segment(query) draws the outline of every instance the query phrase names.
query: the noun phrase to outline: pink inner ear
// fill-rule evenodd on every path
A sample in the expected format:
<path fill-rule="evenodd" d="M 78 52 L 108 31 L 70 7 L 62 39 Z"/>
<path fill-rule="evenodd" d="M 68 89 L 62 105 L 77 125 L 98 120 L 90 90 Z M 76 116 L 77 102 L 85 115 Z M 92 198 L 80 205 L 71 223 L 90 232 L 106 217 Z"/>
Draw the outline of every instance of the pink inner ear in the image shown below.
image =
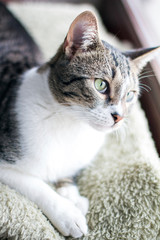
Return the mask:
<path fill-rule="evenodd" d="M 85 28 L 84 23 L 80 22 L 78 22 L 73 30 L 73 34 L 72 39 L 73 44 L 81 46 L 79 45 L 83 44 L 83 40 L 85 33 L 86 29 Z"/>
<path fill-rule="evenodd" d="M 73 48 L 75 53 L 78 49 L 82 49 L 86 50 L 88 46 L 93 44 L 93 42 L 96 42 L 98 38 L 98 34 L 97 23 L 95 16 L 90 12 L 86 11 L 78 16 L 73 22 L 71 25 L 67 35 L 67 37 L 64 44 L 64 47 L 66 51 L 69 55 L 73 54 Z"/>

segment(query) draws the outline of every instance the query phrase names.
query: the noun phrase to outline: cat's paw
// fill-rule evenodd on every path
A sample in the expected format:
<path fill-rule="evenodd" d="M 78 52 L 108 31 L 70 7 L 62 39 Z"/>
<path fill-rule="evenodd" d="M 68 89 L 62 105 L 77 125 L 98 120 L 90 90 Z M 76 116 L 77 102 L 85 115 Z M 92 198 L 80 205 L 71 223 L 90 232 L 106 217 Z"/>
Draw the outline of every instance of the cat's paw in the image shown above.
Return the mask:
<path fill-rule="evenodd" d="M 83 215 L 86 215 L 87 211 L 88 211 L 89 203 L 88 199 L 80 195 L 78 189 L 75 185 L 66 185 L 68 186 L 64 186 L 57 189 L 57 192 L 62 196 L 68 199 L 74 203 L 76 207 L 80 209 Z"/>
<path fill-rule="evenodd" d="M 79 197 L 76 202 L 75 204 L 81 211 L 84 216 L 87 214 L 89 206 L 89 200 L 86 198 L 82 196 L 79 196 Z"/>
<path fill-rule="evenodd" d="M 82 236 L 87 234 L 88 229 L 85 217 L 84 216 L 81 212 L 73 203 L 66 199 L 65 199 L 61 202 L 61 206 L 56 215 L 56 219 L 54 215 L 54 220 L 50 219 L 53 223 L 56 228 L 65 236 L 71 236 L 75 238 L 78 238 Z M 52 213 L 54 214 L 54 212 Z"/>

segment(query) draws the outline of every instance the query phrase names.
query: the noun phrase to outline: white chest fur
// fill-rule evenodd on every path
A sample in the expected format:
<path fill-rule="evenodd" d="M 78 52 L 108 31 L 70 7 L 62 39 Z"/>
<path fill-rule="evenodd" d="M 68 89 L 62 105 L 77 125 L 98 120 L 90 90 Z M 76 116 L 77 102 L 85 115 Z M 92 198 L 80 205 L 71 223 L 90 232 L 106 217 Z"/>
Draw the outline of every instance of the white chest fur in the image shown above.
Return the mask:
<path fill-rule="evenodd" d="M 18 113 L 18 119 L 20 126 L 21 140 L 21 144 L 23 155 L 23 159 L 17 161 L 16 167 L 21 169 L 35 176 L 37 176 L 47 181 L 56 181 L 62 178 L 74 175 L 79 170 L 89 164 L 94 157 L 104 141 L 104 134 L 95 130 L 88 125 L 76 119 L 66 112 L 65 108 L 58 103 L 51 94 L 49 89 L 47 80 L 48 72 L 41 74 L 37 73 L 37 69 L 35 68 L 25 74 L 24 77 L 23 83 L 20 88 L 17 101 L 16 109 Z"/>

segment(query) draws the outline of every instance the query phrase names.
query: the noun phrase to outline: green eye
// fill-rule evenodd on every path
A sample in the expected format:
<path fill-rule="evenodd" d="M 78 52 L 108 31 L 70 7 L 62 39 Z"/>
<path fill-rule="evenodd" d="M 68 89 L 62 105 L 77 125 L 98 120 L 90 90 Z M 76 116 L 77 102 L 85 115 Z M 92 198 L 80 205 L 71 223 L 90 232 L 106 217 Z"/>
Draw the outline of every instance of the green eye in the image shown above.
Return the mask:
<path fill-rule="evenodd" d="M 135 95 L 135 92 L 133 91 L 131 91 L 127 93 L 126 100 L 127 102 L 131 102 L 133 99 Z"/>
<path fill-rule="evenodd" d="M 96 79 L 95 82 L 95 86 L 96 90 L 102 93 L 104 93 L 107 89 L 108 85 L 107 87 L 108 83 L 107 82 L 101 79 Z"/>

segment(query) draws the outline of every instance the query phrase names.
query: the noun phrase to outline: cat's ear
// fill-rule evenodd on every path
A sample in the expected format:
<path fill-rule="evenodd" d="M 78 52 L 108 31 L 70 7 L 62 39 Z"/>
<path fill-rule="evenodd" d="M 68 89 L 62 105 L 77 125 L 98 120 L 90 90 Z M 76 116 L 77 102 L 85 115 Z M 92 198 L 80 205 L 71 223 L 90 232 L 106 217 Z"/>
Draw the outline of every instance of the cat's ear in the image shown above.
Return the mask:
<path fill-rule="evenodd" d="M 160 54 L 160 46 L 156 46 L 158 47 L 148 48 L 142 48 L 129 51 L 125 52 L 123 52 L 123 54 L 131 59 L 132 59 L 133 62 L 136 68 L 137 72 L 137 73 L 141 73 L 140 72 L 146 64 L 152 60 L 157 54 L 159 52 Z"/>
<path fill-rule="evenodd" d="M 74 55 L 76 51 L 81 50 L 85 51 L 90 48 L 89 47 L 93 46 L 92 47 L 97 43 L 99 38 L 98 35 L 98 29 L 97 20 L 95 16 L 92 12 L 88 11 L 85 11 L 76 17 L 74 21 L 72 23 L 70 27 L 67 35 L 64 42 L 63 48 L 65 52 L 65 54 L 69 56 L 70 57 Z"/>

